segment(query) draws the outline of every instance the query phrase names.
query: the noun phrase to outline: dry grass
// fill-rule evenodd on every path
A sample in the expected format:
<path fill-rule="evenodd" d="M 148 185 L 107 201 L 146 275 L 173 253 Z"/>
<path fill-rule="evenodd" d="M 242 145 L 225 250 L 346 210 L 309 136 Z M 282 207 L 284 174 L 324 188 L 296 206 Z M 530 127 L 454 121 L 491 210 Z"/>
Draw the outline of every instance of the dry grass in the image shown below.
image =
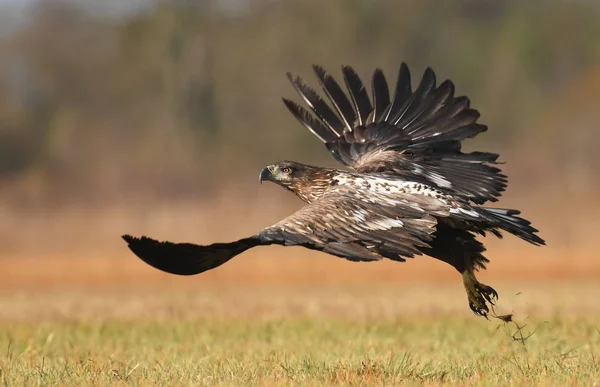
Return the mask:
<path fill-rule="evenodd" d="M 530 286 L 526 284 L 508 283 L 497 286 L 502 295 L 499 311 L 515 313 L 517 324 L 478 318 L 469 313 L 461 285 L 333 285 L 321 287 L 301 285 L 250 285 L 226 286 L 215 284 L 192 287 L 124 286 L 101 290 L 74 287 L 50 290 L 6 291 L 0 300 L 0 382 L 4 385 L 188 385 L 193 384 L 276 385 L 419 384 L 434 385 L 457 384 L 487 385 L 494 384 L 533 385 L 593 384 L 600 381 L 600 308 L 597 303 L 600 287 L 597 283 Z"/>
<path fill-rule="evenodd" d="M 600 334 L 596 329 L 598 320 L 559 318 L 551 322 L 531 321 L 524 335 L 535 333 L 523 343 L 515 329 L 476 319 L 441 316 L 436 318 L 399 318 L 386 320 L 294 319 L 274 319 L 258 321 L 199 319 L 155 322 L 146 320 L 133 323 L 120 321 L 25 324 L 4 326 L 1 335 L 5 351 L 0 361 L 2 385 L 26 384 L 57 385 L 187 385 L 194 384 L 277 385 L 286 384 L 301 385 L 394 384 L 398 383 L 435 385 L 450 384 L 572 385 L 577 384 L 591 385 L 599 381 L 600 365 L 598 361 Z"/>

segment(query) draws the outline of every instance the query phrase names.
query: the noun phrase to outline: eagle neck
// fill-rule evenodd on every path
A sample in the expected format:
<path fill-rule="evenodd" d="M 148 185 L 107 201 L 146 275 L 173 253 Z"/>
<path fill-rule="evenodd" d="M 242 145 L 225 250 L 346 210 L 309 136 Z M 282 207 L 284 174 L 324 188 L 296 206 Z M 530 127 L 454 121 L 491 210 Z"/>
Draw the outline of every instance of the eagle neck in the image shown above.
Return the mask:
<path fill-rule="evenodd" d="M 295 180 L 293 184 L 288 185 L 285 187 L 306 203 L 311 203 L 319 200 L 324 193 L 334 184 L 333 178 L 337 171 L 333 169 L 322 169 L 316 170 L 307 175 Z"/>

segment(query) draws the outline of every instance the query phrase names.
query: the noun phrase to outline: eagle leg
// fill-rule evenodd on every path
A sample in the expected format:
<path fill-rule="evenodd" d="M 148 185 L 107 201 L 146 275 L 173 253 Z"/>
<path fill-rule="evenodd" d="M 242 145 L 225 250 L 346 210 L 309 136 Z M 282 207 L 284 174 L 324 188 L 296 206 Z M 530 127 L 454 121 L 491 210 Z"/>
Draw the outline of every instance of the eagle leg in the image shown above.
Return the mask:
<path fill-rule="evenodd" d="M 471 310 L 477 315 L 487 318 L 489 311 L 488 303 L 493 306 L 498 298 L 498 293 L 490 286 L 480 283 L 476 278 L 472 270 L 466 270 L 462 273 L 463 281 Z"/>

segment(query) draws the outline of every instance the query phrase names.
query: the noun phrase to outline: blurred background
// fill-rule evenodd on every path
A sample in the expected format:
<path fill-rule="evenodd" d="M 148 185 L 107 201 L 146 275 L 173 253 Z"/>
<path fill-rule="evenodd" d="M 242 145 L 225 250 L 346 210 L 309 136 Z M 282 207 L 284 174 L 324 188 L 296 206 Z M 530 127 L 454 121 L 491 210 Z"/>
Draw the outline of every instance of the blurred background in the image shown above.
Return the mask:
<path fill-rule="evenodd" d="M 595 245 L 600 207 L 600 7 L 595 1 L 547 1 L 542 4 L 520 1 L 248 0 L 160 1 L 142 0 L 0 0 L 0 287 L 12 295 L 39 287 L 55 287 L 183 286 L 200 287 L 209 284 L 324 283 L 452 283 L 461 295 L 462 285 L 453 269 L 430 259 L 418 258 L 408 263 L 356 264 L 302 249 L 263 248 L 251 251 L 203 277 L 183 278 L 160 273 L 132 256 L 119 236 L 124 233 L 199 243 L 233 240 L 256 232 L 302 206 L 295 197 L 273 185 L 259 185 L 256 178 L 263 166 L 284 159 L 334 167 L 326 149 L 286 111 L 280 97 L 297 97 L 285 75 L 288 70 L 317 86 L 310 65 L 320 63 L 339 77 L 340 64 L 352 64 L 366 81 L 375 67 L 381 67 L 393 83 L 400 63 L 408 62 L 415 84 L 427 66 L 434 68 L 439 80 L 453 79 L 458 95 L 468 95 L 490 130 L 466 144 L 467 148 L 500 153 L 511 183 L 499 206 L 517 208 L 539 228 L 549 247 L 536 248 L 510 236 L 503 240 L 486 239 L 491 263 L 482 277 L 504 281 L 599 281 L 600 261 Z M 462 298 L 456 304 L 467 309 Z"/>

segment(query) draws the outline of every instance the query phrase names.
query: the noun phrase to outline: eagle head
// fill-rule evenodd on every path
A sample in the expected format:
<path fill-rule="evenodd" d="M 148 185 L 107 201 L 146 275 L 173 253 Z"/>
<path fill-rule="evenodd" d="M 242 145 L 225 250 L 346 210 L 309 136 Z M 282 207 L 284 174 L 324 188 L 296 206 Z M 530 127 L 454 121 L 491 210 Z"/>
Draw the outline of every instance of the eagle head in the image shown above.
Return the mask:
<path fill-rule="evenodd" d="M 319 198 L 326 188 L 330 186 L 331 178 L 327 169 L 307 165 L 291 161 L 283 161 L 263 168 L 259 176 L 259 182 L 270 181 L 283 187 L 291 191 L 304 201 L 309 203 Z"/>

